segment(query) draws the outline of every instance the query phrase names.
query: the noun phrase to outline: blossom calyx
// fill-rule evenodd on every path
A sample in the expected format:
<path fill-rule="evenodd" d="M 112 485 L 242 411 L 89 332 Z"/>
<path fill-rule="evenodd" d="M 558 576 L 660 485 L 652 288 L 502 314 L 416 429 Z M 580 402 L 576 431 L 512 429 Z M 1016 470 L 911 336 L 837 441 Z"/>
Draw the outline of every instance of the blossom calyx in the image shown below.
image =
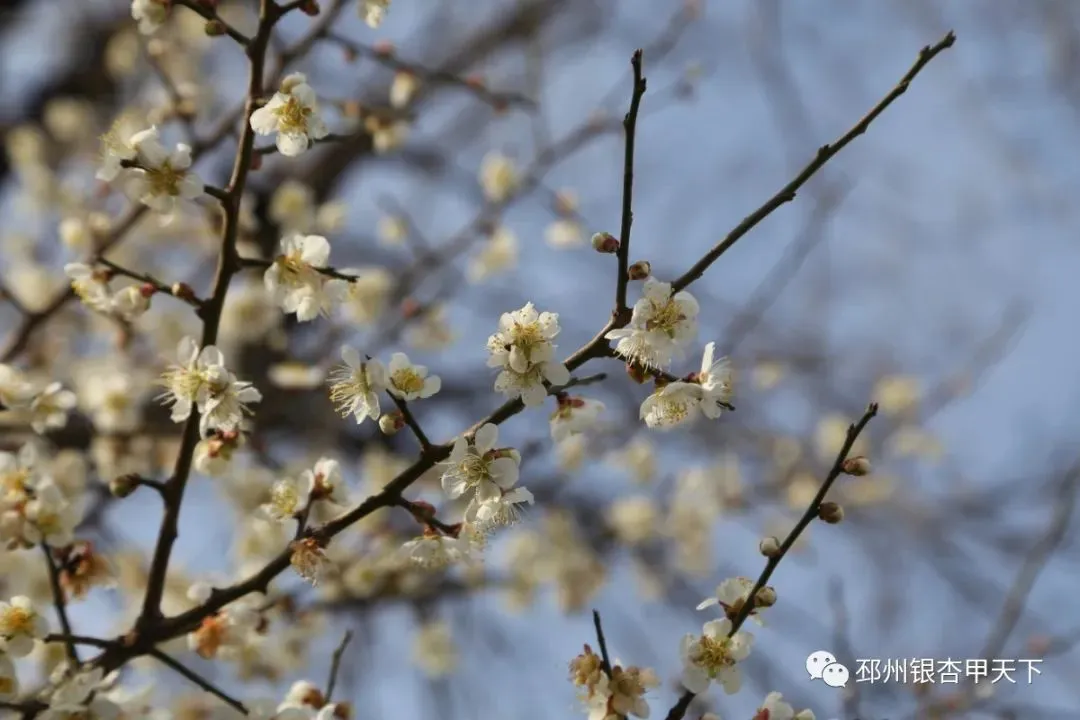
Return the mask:
<path fill-rule="evenodd" d="M 872 468 L 871 464 L 868 458 L 862 455 L 848 458 L 842 463 L 842 471 L 846 474 L 858 477 L 864 476 L 870 473 Z"/>
<path fill-rule="evenodd" d="M 843 520 L 844 516 L 843 508 L 838 503 L 832 502 L 823 502 L 818 509 L 818 517 L 825 522 L 831 524 L 838 524 Z"/>
<path fill-rule="evenodd" d="M 613 254 L 617 252 L 620 246 L 619 240 L 609 233 L 605 232 L 600 232 L 593 235 L 591 239 L 592 246 L 597 252 L 609 254 Z"/>
<path fill-rule="evenodd" d="M 651 264 L 647 261 L 641 260 L 643 261 L 637 261 L 630 265 L 628 269 L 628 279 L 632 281 L 643 280 L 651 275 Z"/>

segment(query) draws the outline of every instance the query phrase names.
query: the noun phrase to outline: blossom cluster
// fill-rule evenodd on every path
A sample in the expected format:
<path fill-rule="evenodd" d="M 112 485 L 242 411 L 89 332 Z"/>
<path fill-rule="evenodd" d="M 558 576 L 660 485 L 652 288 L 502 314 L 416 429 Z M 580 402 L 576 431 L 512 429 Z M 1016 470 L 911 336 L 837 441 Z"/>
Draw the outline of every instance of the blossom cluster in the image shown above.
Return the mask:
<path fill-rule="evenodd" d="M 26 417 L 34 432 L 42 434 L 50 430 L 64 427 L 68 420 L 68 414 L 75 407 L 77 400 L 75 394 L 58 382 L 36 383 L 12 366 L 0 363 L 0 410 L 7 410 Z"/>
<path fill-rule="evenodd" d="M 526 407 L 541 405 L 547 397 L 545 382 L 553 386 L 565 385 L 571 378 L 565 365 L 555 360 L 556 345 L 552 341 L 559 334 L 558 314 L 549 312 L 537 312 L 532 303 L 528 303 L 518 311 L 503 314 L 500 318 L 498 331 L 488 338 L 487 347 L 489 353 L 488 366 L 501 369 L 494 385 L 496 390 L 511 398 L 520 398 Z"/>

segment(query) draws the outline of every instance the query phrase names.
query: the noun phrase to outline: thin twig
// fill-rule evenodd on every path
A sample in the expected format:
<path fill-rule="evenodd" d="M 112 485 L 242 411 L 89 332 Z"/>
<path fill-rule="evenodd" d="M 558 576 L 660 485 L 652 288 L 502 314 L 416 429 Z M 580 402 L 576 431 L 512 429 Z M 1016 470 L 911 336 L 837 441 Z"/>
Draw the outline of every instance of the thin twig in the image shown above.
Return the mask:
<path fill-rule="evenodd" d="M 387 393 L 400 412 L 405 423 L 413 433 L 421 445 L 422 451 L 427 452 L 432 446 L 432 444 L 421 427 L 405 401 L 388 391 Z"/>
<path fill-rule="evenodd" d="M 164 652 L 156 648 L 151 648 L 147 653 L 189 680 L 207 692 L 217 697 L 235 709 L 246 715 L 248 711 L 245 705 L 222 690 L 192 670 L 188 668 Z"/>
<path fill-rule="evenodd" d="M 174 0 L 174 4 L 182 6 L 190 9 L 208 21 L 217 23 L 225 31 L 223 32 L 243 47 L 247 48 L 252 44 L 253 40 L 244 35 L 231 25 L 222 19 L 215 9 L 206 4 L 197 3 L 192 0 Z"/>
<path fill-rule="evenodd" d="M 432 510 L 422 504 L 415 503 L 402 497 L 399 497 L 395 499 L 393 504 L 406 510 L 421 524 L 432 527 L 445 534 L 453 536 L 457 532 L 458 528 L 447 524 L 437 518 Z"/>
<path fill-rule="evenodd" d="M 815 496 L 802 516 L 781 544 L 778 551 L 768 559 L 765 567 L 732 620 L 728 637 L 732 638 L 755 609 L 758 593 L 767 583 L 778 566 L 804 531 L 817 516 L 822 502 L 835 481 L 843 472 L 843 465 L 855 442 L 870 420 L 876 415 L 878 408 L 877 403 L 871 403 L 863 415 L 857 423 L 849 426 L 844 444 L 838 453 L 831 469 Z M 664 720 L 681 720 L 696 694 L 686 690 L 666 716 Z"/>
<path fill-rule="evenodd" d="M 515 105 L 531 109 L 536 108 L 536 101 L 519 93 L 492 91 L 484 85 L 445 71 L 428 69 L 418 64 L 409 62 L 396 57 L 393 52 L 375 48 L 350 39 L 332 31 L 325 34 L 325 38 L 358 57 L 369 58 L 392 70 L 410 73 L 423 83 L 456 87 L 466 90 L 485 102 L 498 108 Z"/>
<path fill-rule="evenodd" d="M 332 660 L 324 698 L 327 703 L 331 702 L 337 681 L 340 668 L 341 661 L 346 648 L 352 639 L 353 635 L 351 630 L 347 630 L 338 646 L 335 650 L 332 656 Z"/>
<path fill-rule="evenodd" d="M 617 252 L 618 266 L 618 273 L 616 289 L 615 313 L 618 318 L 628 313 L 626 297 L 627 293 L 631 226 L 633 221 L 633 196 L 634 156 L 637 120 L 642 97 L 646 91 L 647 83 L 642 73 L 643 50 L 639 49 L 632 54 L 631 64 L 633 69 L 633 89 L 630 107 L 623 120 L 625 138 L 624 163 L 620 236 L 620 244 Z"/>
<path fill-rule="evenodd" d="M 857 137 L 863 134 L 874 120 L 898 98 L 906 92 L 911 82 L 927 64 L 943 51 L 953 46 L 956 36 L 951 30 L 936 44 L 922 48 L 915 63 L 892 90 L 846 133 L 833 143 L 821 146 L 814 157 L 799 174 L 771 198 L 737 225 L 720 243 L 715 246 L 700 260 L 672 284 L 673 292 L 681 290 L 703 275 L 706 270 L 735 243 L 779 207 L 795 199 L 797 191 L 829 161 Z"/>
<path fill-rule="evenodd" d="M 608 650 L 601 622 L 601 617 L 598 610 L 593 609 L 593 620 L 598 643 L 601 654 L 602 666 L 606 675 L 611 679 L 612 667 Z"/>
<path fill-rule="evenodd" d="M 251 60 L 243 129 L 223 207 L 225 211 L 221 248 L 212 295 L 200 309 L 199 315 L 204 322 L 200 348 L 215 344 L 229 284 L 233 275 L 240 269 L 236 248 L 240 224 L 240 202 L 250 168 L 255 136 L 250 120 L 262 92 L 266 51 L 274 25 L 280 16 L 280 10 L 273 0 L 260 0 L 258 31 L 246 49 Z M 194 451 L 199 439 L 199 412 L 193 411 L 186 422 L 174 471 L 165 488 L 165 510 L 147 580 L 147 589 L 137 628 L 144 632 L 161 618 L 160 606 L 172 549 L 178 534 L 178 522 L 184 493 L 193 462 Z"/>
<path fill-rule="evenodd" d="M 47 543 L 42 542 L 40 546 L 45 557 L 48 569 L 50 583 L 54 604 L 63 633 L 66 639 L 64 643 L 67 656 L 72 665 L 72 669 L 77 668 L 81 663 L 74 643 L 71 639 L 73 634 L 66 608 L 66 603 L 63 589 L 60 582 L 60 573 Z"/>
<path fill-rule="evenodd" d="M 96 263 L 106 267 L 114 274 L 129 278 L 152 286 L 157 293 L 173 296 L 197 309 L 201 309 L 206 302 L 192 294 L 174 292 L 174 286 L 169 285 L 149 274 L 131 270 L 103 257 L 97 257 Z"/>

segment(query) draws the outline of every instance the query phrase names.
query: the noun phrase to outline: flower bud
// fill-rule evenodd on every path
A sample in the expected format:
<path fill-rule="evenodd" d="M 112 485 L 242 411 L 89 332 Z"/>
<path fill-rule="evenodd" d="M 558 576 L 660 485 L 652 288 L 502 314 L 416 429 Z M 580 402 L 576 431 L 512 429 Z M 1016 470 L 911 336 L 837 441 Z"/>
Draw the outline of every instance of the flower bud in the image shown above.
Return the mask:
<path fill-rule="evenodd" d="M 871 462 L 864 456 L 855 456 L 845 460 L 842 465 L 842 471 L 846 474 L 859 477 L 867 475 L 871 472 Z"/>
<path fill-rule="evenodd" d="M 156 287 L 151 283 L 145 283 L 139 287 L 139 293 L 145 298 L 149 298 L 156 293 Z"/>
<path fill-rule="evenodd" d="M 185 283 L 177 282 L 171 286 L 170 291 L 173 296 L 185 301 L 191 301 L 195 299 L 195 294 L 192 288 Z"/>
<path fill-rule="evenodd" d="M 819 506 L 818 513 L 818 517 L 825 522 L 829 524 L 838 524 L 843 520 L 844 516 L 843 508 L 838 503 L 832 502 L 824 502 Z"/>
<path fill-rule="evenodd" d="M 249 166 L 251 171 L 257 171 L 262 168 L 263 160 L 263 155 L 257 152 L 251 155 L 250 166 Z"/>
<path fill-rule="evenodd" d="M 780 541 L 774 536 L 766 536 L 759 543 L 759 551 L 765 558 L 771 558 L 780 552 Z"/>
<path fill-rule="evenodd" d="M 223 22 L 216 20 L 209 20 L 204 26 L 204 31 L 207 36 L 214 37 L 221 36 L 226 34 L 226 28 Z"/>
<path fill-rule="evenodd" d="M 320 12 L 320 6 L 316 0 L 308 0 L 300 6 L 301 12 L 311 17 L 317 16 Z"/>
<path fill-rule="evenodd" d="M 592 247 L 598 252 L 602 253 L 613 254 L 617 252 L 620 246 L 619 240 L 609 233 L 604 232 L 594 233 L 591 239 Z"/>
<path fill-rule="evenodd" d="M 375 54 L 384 57 L 392 57 L 395 51 L 395 46 L 391 41 L 385 40 L 380 40 L 373 44 L 373 50 Z"/>
<path fill-rule="evenodd" d="M 765 608 L 774 606 L 778 598 L 775 589 L 770 586 L 764 586 L 756 593 L 755 600 L 755 607 Z"/>
<path fill-rule="evenodd" d="M 628 362 L 626 365 L 626 371 L 629 377 L 637 383 L 642 384 L 648 380 L 650 376 L 646 369 L 633 363 Z"/>
<path fill-rule="evenodd" d="M 403 414 L 399 411 L 395 411 L 382 415 L 379 419 L 379 426 L 381 431 L 386 435 L 394 435 L 405 426 L 405 422 Z"/>
<path fill-rule="evenodd" d="M 647 278 L 651 275 L 651 264 L 647 261 L 637 261 L 628 267 L 628 277 L 630 281 L 639 280 L 643 280 Z"/>
<path fill-rule="evenodd" d="M 109 486 L 110 493 L 115 497 L 122 499 L 127 497 L 134 493 L 139 486 L 139 476 L 133 473 L 119 476 L 110 481 Z"/>

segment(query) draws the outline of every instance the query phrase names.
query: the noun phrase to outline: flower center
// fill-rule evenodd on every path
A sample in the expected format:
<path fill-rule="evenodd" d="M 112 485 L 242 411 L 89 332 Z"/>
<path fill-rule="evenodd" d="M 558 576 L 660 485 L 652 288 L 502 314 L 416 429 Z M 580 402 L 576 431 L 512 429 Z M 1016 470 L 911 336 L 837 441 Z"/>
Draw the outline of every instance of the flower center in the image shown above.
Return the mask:
<path fill-rule="evenodd" d="M 180 194 L 179 184 L 185 176 L 186 172 L 172 168 L 170 161 L 165 160 L 159 168 L 146 169 L 146 176 L 152 194 L 176 196 Z"/>
<path fill-rule="evenodd" d="M 646 330 L 660 330 L 673 337 L 676 326 L 686 318 L 677 302 L 673 299 L 669 299 L 662 304 L 651 303 L 652 312 L 646 323 Z"/>
<path fill-rule="evenodd" d="M 283 516 L 291 516 L 296 510 L 299 503 L 299 495 L 294 486 L 290 484 L 283 483 L 274 486 L 271 491 L 271 504 L 278 513 Z"/>
<path fill-rule="evenodd" d="M 353 406 L 357 398 L 363 397 L 371 391 L 366 372 L 364 365 L 354 370 L 348 367 L 339 368 L 331 378 L 334 382 L 330 386 L 330 398 L 341 412 L 345 417 L 353 412 Z"/>
<path fill-rule="evenodd" d="M 487 459 L 476 454 L 471 453 L 459 464 L 459 472 L 468 485 L 475 487 L 485 481 L 491 481 L 491 474 L 490 463 Z"/>
<path fill-rule="evenodd" d="M 311 109 L 303 105 L 294 97 L 290 97 L 285 103 L 274 110 L 274 112 L 278 119 L 279 131 L 285 133 L 307 133 L 307 119 L 311 114 Z"/>
<path fill-rule="evenodd" d="M 707 636 L 702 636 L 699 641 L 699 646 L 692 660 L 697 665 L 706 671 L 714 679 L 720 671 L 735 664 L 730 655 L 730 638 L 713 639 Z"/>
<path fill-rule="evenodd" d="M 22 608 L 16 607 L 9 607 L 0 617 L 0 631 L 9 636 L 18 635 L 28 635 L 32 634 L 34 618 L 34 613 Z"/>
<path fill-rule="evenodd" d="M 11 494 L 25 494 L 28 488 L 28 484 L 31 476 L 30 470 L 26 468 L 20 468 L 0 476 L 0 487 Z"/>
<path fill-rule="evenodd" d="M 416 371 L 411 368 L 407 368 L 396 371 L 391 378 L 393 383 L 400 391 L 407 393 L 418 393 L 422 391 L 424 386 L 424 379 Z"/>

